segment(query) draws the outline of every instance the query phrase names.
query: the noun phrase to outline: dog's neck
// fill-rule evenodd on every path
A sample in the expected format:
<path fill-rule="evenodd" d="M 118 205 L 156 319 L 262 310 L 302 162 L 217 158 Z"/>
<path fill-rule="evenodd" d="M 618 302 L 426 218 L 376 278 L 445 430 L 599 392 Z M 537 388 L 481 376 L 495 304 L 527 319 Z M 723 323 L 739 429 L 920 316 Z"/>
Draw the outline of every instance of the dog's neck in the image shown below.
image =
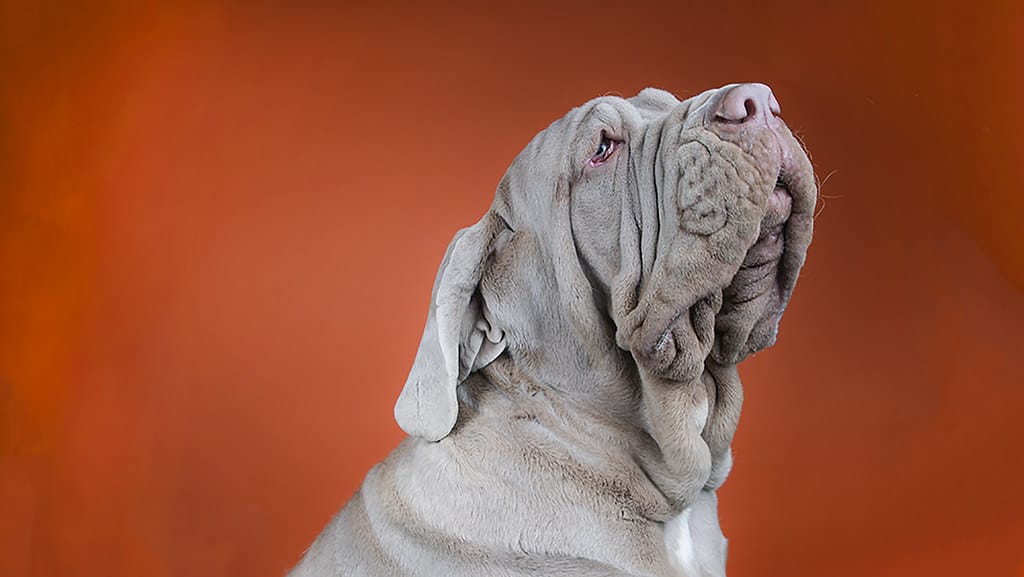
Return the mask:
<path fill-rule="evenodd" d="M 697 358 L 684 379 L 674 380 L 647 372 L 618 341 L 622 312 L 605 285 L 595 284 L 577 255 L 575 243 L 546 241 L 523 220 L 502 240 L 480 285 L 483 303 L 505 334 L 507 349 L 496 362 L 482 371 L 492 381 L 508 380 L 511 388 L 542 390 L 551 397 L 570 403 L 583 412 L 616 424 L 631 442 L 631 457 L 678 513 L 689 505 L 700 491 L 720 487 L 731 466 L 730 446 L 742 403 L 742 390 L 735 365 L 722 365 L 709 358 Z M 560 229 L 569 229 L 568 206 L 561 206 L 546 217 L 565 221 Z M 504 206 L 496 200 L 496 212 Z M 509 215 L 503 222 L 515 221 Z"/>
<path fill-rule="evenodd" d="M 742 398 L 742 389 L 735 366 L 720 367 L 710 361 L 699 379 L 688 383 L 664 381 L 644 374 L 633 363 L 612 374 L 593 374 L 592 390 L 581 392 L 579 381 L 561 382 L 551 377 L 560 373 L 555 370 L 540 370 L 507 352 L 481 371 L 489 387 L 498 389 L 504 395 L 541 410 L 549 410 L 560 415 L 554 422 L 560 427 L 574 429 L 573 434 L 590 435 L 595 427 L 614 429 L 617 437 L 628 440 L 622 449 L 663 497 L 668 508 L 657 507 L 658 518 L 667 511 L 676 515 L 691 505 L 702 491 L 714 491 L 724 482 L 732 466 L 730 445 L 737 426 Z M 460 391 L 460 401 L 469 408 L 475 404 L 473 393 L 465 386 Z"/>

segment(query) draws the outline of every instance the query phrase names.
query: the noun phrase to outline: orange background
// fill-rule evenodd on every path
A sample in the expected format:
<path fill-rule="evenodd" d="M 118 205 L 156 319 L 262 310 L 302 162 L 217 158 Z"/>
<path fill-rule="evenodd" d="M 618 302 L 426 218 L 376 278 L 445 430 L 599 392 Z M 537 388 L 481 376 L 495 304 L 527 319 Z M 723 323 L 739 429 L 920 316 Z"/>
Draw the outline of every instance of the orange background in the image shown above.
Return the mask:
<path fill-rule="evenodd" d="M 815 242 L 776 347 L 746 364 L 747 403 L 736 442 L 736 467 L 722 494 L 722 523 L 731 541 L 731 576 L 1024 575 L 1024 233 L 1024 107 L 1024 16 L 1019 2 L 805 2 L 515 2 L 507 5 L 367 2 L 123 2 L 0 4 L 0 574 L 5 576 L 282 575 L 377 462 L 402 438 L 390 414 L 418 343 L 434 272 L 451 234 L 481 216 L 506 165 L 534 133 L 572 106 L 605 92 L 629 95 L 650 84 L 684 95 L 737 80 L 771 83 L 788 121 L 805 138 L 824 186 Z"/>

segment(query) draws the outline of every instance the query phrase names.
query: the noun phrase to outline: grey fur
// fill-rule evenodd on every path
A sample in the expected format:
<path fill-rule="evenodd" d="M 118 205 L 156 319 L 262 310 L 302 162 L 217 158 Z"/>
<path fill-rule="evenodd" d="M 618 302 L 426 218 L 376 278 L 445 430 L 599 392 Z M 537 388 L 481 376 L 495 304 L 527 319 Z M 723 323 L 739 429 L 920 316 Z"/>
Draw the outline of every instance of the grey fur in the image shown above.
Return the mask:
<path fill-rule="evenodd" d="M 680 102 L 668 92 L 648 88 L 633 98 L 600 97 L 572 111 L 537 135 L 515 160 L 498 186 L 493 206 L 477 224 L 456 234 L 440 267 L 419 352 L 394 414 L 409 437 L 369 473 L 362 487 L 311 546 L 292 576 L 640 576 L 725 575 L 725 540 L 719 528 L 715 492 L 731 469 L 730 447 L 743 399 L 736 364 L 772 343 L 810 242 L 816 190 L 812 168 L 800 145 L 780 121 L 776 130 L 719 129 L 709 124 L 709 111 L 732 85 Z M 682 569 L 666 548 L 666 525 L 684 513 L 696 560 Z M 780 240 L 769 199 L 781 167 L 793 203 Z M 612 161 L 596 167 L 587 166 L 603 133 L 625 141 Z"/>

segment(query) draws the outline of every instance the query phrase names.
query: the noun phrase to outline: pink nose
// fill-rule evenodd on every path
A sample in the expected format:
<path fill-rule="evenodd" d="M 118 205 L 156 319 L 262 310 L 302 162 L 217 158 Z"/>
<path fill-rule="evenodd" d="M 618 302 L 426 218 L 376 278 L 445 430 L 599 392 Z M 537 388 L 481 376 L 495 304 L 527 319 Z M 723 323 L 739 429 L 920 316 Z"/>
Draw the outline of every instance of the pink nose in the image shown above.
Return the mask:
<path fill-rule="evenodd" d="M 780 107 L 771 90 L 768 86 L 758 83 L 739 84 L 730 89 L 721 99 L 713 110 L 711 117 L 713 121 L 728 124 L 741 124 L 753 122 L 767 123 L 771 117 L 780 113 Z"/>

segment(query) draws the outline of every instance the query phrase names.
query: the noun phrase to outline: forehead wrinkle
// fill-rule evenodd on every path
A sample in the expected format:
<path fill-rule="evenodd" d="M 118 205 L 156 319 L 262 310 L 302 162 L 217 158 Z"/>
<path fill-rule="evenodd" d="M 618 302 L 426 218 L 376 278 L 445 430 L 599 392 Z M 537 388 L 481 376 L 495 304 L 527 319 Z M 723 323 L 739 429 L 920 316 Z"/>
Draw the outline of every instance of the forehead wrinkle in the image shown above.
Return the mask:
<path fill-rule="evenodd" d="M 589 131 L 594 124 L 599 124 L 617 129 L 622 125 L 621 116 L 618 112 L 607 100 L 608 96 L 592 101 L 590 106 L 586 106 L 576 117 L 574 122 L 573 131 L 577 138 L 584 138 L 590 136 Z M 585 134 L 581 131 L 587 131 Z"/>
<path fill-rule="evenodd" d="M 614 127 L 621 127 L 622 123 L 622 118 L 617 108 L 607 101 L 600 101 L 592 109 L 592 114 L 597 120 L 603 124 Z"/>
<path fill-rule="evenodd" d="M 632 131 L 642 123 L 643 118 L 638 109 L 629 101 L 619 97 L 608 96 L 595 99 L 587 106 L 579 117 L 577 128 L 588 125 L 595 120 L 600 123 L 613 128 Z M 616 135 L 621 137 L 626 135 Z"/>

